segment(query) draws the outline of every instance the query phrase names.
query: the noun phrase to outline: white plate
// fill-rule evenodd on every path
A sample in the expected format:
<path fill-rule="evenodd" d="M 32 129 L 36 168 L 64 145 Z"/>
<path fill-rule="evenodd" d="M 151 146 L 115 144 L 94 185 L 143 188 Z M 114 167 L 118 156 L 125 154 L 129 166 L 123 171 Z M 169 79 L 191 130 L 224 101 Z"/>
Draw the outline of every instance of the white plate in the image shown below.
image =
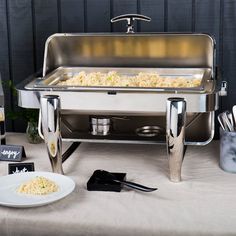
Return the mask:
<path fill-rule="evenodd" d="M 0 204 L 5 206 L 21 208 L 41 206 L 54 202 L 65 197 L 71 193 L 75 189 L 75 184 L 73 180 L 66 176 L 49 172 L 27 172 L 23 173 L 13 174 L 9 175 L 0 177 Z M 46 195 L 34 195 L 17 193 L 17 190 L 20 185 L 37 176 L 41 176 L 49 179 L 55 182 L 59 186 L 59 190 L 57 192 Z"/>

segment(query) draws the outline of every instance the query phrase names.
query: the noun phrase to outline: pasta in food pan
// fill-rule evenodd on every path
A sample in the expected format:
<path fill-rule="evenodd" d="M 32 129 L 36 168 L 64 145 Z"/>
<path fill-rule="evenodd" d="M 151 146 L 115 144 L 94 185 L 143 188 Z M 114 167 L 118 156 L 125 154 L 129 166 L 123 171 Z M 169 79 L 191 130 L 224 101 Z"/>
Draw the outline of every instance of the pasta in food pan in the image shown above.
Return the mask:
<path fill-rule="evenodd" d="M 87 73 L 84 71 L 82 71 L 77 74 L 71 77 L 61 81 L 56 85 L 63 86 L 100 86 L 123 87 L 171 87 L 178 88 L 184 87 L 188 88 L 200 86 L 201 82 L 201 78 L 186 78 L 182 76 L 170 77 L 172 76 L 161 76 L 157 73 L 153 72 L 141 72 L 136 75 L 120 75 L 115 71 L 111 71 L 107 73 L 99 72 L 93 72 Z"/>

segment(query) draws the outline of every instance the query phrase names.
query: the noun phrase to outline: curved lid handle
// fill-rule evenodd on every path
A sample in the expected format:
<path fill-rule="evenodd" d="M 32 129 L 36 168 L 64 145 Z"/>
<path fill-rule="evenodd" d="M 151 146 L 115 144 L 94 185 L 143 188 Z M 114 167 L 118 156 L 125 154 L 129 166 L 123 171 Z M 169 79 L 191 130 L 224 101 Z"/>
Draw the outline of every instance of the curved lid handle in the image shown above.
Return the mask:
<path fill-rule="evenodd" d="M 136 14 L 123 14 L 125 15 L 120 15 L 115 17 L 111 19 L 111 23 L 117 22 L 120 21 L 127 20 L 127 33 L 134 33 L 134 21 L 137 20 L 141 20 L 149 22 L 151 21 L 151 18 L 144 15 Z"/>

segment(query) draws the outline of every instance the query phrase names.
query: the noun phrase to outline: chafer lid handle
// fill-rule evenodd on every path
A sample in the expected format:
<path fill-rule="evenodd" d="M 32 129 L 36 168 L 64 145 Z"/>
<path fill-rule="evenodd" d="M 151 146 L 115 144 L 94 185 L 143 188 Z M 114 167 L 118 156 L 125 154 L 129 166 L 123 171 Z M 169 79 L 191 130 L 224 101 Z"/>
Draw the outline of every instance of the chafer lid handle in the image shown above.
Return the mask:
<path fill-rule="evenodd" d="M 112 23 L 120 21 L 127 20 L 127 33 L 134 33 L 134 21 L 137 20 L 141 20 L 149 22 L 151 21 L 151 18 L 144 15 L 136 14 L 123 14 L 125 15 L 120 15 L 113 18 L 111 20 Z"/>

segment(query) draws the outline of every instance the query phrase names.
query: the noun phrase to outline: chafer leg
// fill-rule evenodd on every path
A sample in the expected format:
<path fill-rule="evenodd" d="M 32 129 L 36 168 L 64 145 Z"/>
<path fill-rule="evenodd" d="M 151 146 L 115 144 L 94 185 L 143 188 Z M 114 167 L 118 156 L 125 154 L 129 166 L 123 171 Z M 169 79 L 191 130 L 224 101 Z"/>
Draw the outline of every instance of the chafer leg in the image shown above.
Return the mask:
<path fill-rule="evenodd" d="M 166 134 L 167 150 L 169 165 L 170 176 L 170 180 L 173 182 L 177 182 L 181 181 L 181 170 L 184 154 L 185 129 L 186 117 L 186 101 L 182 98 L 170 98 L 167 100 L 166 129 Z"/>
<path fill-rule="evenodd" d="M 42 129 L 44 138 L 52 168 L 52 171 L 56 173 L 63 174 L 62 163 L 62 142 L 60 128 L 61 130 L 60 117 L 60 100 L 59 96 L 53 95 L 46 95 L 41 97 L 40 101 L 41 105 L 41 115 Z"/>
<path fill-rule="evenodd" d="M 5 124 L 5 115 L 4 108 L 2 107 L 0 107 L 0 143 L 1 145 L 5 145 L 6 143 L 6 139 L 5 135 L 6 131 Z"/>

